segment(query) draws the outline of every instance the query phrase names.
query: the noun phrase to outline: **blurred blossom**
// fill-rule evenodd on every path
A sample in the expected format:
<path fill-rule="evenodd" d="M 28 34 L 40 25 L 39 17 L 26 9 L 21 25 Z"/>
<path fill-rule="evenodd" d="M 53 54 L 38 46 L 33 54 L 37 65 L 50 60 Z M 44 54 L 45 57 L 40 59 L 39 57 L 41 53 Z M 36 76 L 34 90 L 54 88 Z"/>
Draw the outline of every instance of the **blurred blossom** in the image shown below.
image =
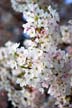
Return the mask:
<path fill-rule="evenodd" d="M 29 107 L 34 108 L 58 108 L 54 106 L 57 104 L 59 108 L 63 108 L 64 106 L 68 105 L 68 108 L 70 108 L 70 101 L 65 97 L 69 96 L 69 99 L 72 94 L 71 92 L 72 86 L 72 46 L 71 48 L 72 42 L 72 26 L 69 22 L 68 25 L 60 25 L 60 20 L 58 12 L 55 10 L 50 6 L 48 6 L 45 10 L 41 9 L 39 5 L 33 2 L 35 1 L 31 0 L 27 0 L 27 3 L 22 5 L 19 0 L 11 0 L 12 6 L 15 10 L 23 13 L 22 17 L 26 19 L 27 23 L 22 24 L 23 29 L 23 33 L 26 38 L 23 43 L 23 47 L 22 45 L 21 47 L 19 43 L 14 43 L 10 41 L 0 48 L 0 88 L 4 88 L 7 92 L 8 94 L 8 98 L 12 103 L 13 107 L 25 108 Z M 68 46 L 63 49 L 62 49 L 57 46 L 64 43 L 70 46 Z M 19 34 L 19 30 L 15 28 L 14 33 Z"/>

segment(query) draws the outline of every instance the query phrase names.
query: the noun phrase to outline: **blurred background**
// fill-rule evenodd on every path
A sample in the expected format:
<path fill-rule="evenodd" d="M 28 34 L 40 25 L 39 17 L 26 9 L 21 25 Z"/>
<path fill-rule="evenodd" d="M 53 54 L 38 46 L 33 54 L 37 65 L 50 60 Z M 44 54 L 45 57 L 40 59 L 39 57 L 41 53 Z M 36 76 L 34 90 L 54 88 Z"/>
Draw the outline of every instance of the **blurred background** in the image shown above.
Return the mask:
<path fill-rule="evenodd" d="M 13 10 L 11 6 L 10 0 L 0 0 L 0 46 L 3 46 L 5 42 L 7 42 L 9 40 L 16 42 L 17 42 L 21 41 L 22 37 L 22 27 L 21 27 L 24 22 L 22 18 L 22 13 L 18 13 Z M 60 22 L 61 24 L 65 24 L 68 20 L 72 19 L 72 0 L 41 0 L 41 6 L 43 6 L 43 7 L 47 5 L 51 5 L 55 8 L 56 8 L 59 13 L 60 17 Z M 11 106 L 9 107 L 8 104 L 6 92 L 3 90 L 4 91 L 0 91 L 0 108 L 7 108 L 11 108 Z"/>

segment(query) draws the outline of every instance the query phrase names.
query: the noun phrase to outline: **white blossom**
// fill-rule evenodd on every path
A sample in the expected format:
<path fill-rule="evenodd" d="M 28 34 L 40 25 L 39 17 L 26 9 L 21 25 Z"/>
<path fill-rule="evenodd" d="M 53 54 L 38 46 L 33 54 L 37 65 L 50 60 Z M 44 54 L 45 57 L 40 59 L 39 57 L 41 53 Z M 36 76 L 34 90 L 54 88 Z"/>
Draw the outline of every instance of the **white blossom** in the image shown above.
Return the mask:
<path fill-rule="evenodd" d="M 50 97 L 54 97 L 61 108 L 65 105 L 67 101 L 66 101 L 65 97 L 70 94 L 72 86 L 72 53 L 71 49 L 64 49 L 62 50 L 58 48 L 58 46 L 60 43 L 61 42 L 65 42 L 65 38 L 66 40 L 66 42 L 72 41 L 71 40 L 71 35 L 62 30 L 62 37 L 61 34 L 61 30 L 60 26 L 57 22 L 59 21 L 59 18 L 58 13 L 49 6 L 48 9 L 49 13 L 46 11 L 45 13 L 44 10 L 39 8 L 38 4 L 32 4 L 35 2 L 31 0 L 30 1 L 28 0 L 22 5 L 21 5 L 15 1 L 17 0 L 11 0 L 13 7 L 18 11 L 23 12 L 23 16 L 25 19 L 26 17 L 28 22 L 25 24 L 23 24 L 24 31 L 22 32 L 29 35 L 30 37 L 30 39 L 24 41 L 24 46 L 19 48 L 19 44 L 17 43 L 13 43 L 9 41 L 9 42 L 5 44 L 5 46 L 0 48 L 0 86 L 1 88 L 5 88 L 8 93 L 9 100 L 13 102 L 11 103 L 16 107 L 17 107 L 21 108 L 30 106 L 34 108 L 38 108 L 37 104 L 35 100 L 33 100 L 34 98 L 34 96 L 37 100 L 39 96 L 45 96 L 45 89 L 47 90 L 48 94 L 53 95 Z M 39 104 L 41 107 L 42 108 L 43 103 L 43 101 L 45 106 L 48 104 L 44 102 L 44 100 L 40 99 L 42 100 L 38 101 L 42 103 L 42 106 L 39 102 Z M 65 37 L 65 35 L 66 33 L 67 37 L 66 39 Z M 36 93 L 38 94 L 40 94 L 36 96 Z M 61 100 L 62 102 L 64 104 L 61 104 Z M 68 38 L 70 40 L 68 41 L 67 40 Z M 65 50 L 66 50 L 68 51 L 66 52 Z M 44 97 L 43 97 L 44 99 L 46 98 Z M 48 105 L 49 107 L 49 102 Z"/>

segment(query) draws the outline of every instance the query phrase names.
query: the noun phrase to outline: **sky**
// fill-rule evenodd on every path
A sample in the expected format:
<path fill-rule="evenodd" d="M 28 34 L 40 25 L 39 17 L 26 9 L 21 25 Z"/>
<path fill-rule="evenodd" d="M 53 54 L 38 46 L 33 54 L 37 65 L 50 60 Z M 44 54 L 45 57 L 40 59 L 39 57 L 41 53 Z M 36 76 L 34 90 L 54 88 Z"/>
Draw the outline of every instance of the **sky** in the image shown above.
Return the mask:
<path fill-rule="evenodd" d="M 68 4 L 72 3 L 72 0 L 65 0 L 65 3 Z"/>

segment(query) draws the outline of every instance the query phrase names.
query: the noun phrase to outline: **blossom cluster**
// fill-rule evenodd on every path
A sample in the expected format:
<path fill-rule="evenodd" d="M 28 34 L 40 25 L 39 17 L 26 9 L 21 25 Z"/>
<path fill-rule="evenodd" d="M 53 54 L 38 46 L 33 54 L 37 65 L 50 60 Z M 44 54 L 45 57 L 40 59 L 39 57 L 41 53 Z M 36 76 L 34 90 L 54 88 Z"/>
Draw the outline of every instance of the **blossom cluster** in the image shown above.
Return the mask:
<path fill-rule="evenodd" d="M 58 45 L 64 42 L 71 44 L 72 40 L 72 37 L 71 30 L 62 26 L 60 28 L 59 21 L 59 16 L 57 12 L 51 8 L 51 6 L 48 7 L 47 11 L 45 11 L 38 6 L 38 4 L 34 3 L 33 2 L 33 1 L 26 0 L 26 6 L 24 3 L 21 9 L 18 4 L 15 0 L 11 0 L 11 1 L 13 4 L 14 9 L 16 9 L 16 8 L 20 10 L 23 12 L 23 19 L 24 17 L 27 21 L 27 23 L 25 24 L 23 24 L 24 32 L 23 30 L 24 35 L 28 37 L 29 38 L 24 41 L 24 46 L 21 47 L 20 48 L 18 43 L 7 42 L 5 45 L 5 47 L 1 47 L 0 50 L 0 70 L 1 68 L 0 77 L 0 88 L 5 88 L 8 93 L 9 100 L 11 100 L 13 105 L 18 107 L 21 108 L 25 107 L 38 108 L 48 107 L 55 108 L 53 103 L 51 107 L 49 102 L 48 105 L 45 101 L 45 89 L 48 95 L 49 94 L 51 95 L 51 99 L 50 102 L 52 103 L 51 101 L 52 99 L 54 103 L 55 102 L 55 105 L 59 105 L 60 108 L 62 108 L 66 105 L 70 105 L 70 104 L 65 98 L 71 94 L 72 84 L 72 46 L 68 52 L 69 47 L 67 50 L 59 48 Z M 67 33 L 67 40 L 65 37 Z M 41 97 L 42 95 L 42 99 L 37 99 Z M 56 103 L 54 100 L 56 99 Z M 70 27 L 72 27 L 71 24 Z M 41 106 L 36 106 L 39 105 Z M 24 9 L 23 7 L 24 5 Z"/>

